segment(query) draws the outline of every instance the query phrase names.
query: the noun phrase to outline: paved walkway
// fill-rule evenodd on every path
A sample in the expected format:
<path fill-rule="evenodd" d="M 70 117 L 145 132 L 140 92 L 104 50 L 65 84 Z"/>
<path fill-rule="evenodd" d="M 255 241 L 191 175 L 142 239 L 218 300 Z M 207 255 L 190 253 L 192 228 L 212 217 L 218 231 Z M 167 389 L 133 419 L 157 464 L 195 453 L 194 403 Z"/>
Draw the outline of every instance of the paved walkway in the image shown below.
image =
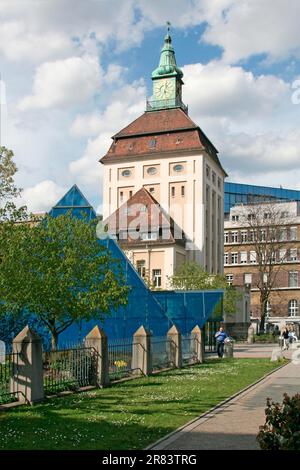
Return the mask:
<path fill-rule="evenodd" d="M 265 414 L 264 412 L 267 396 L 277 401 L 282 401 L 282 396 L 284 392 L 293 395 L 300 392 L 300 364 L 289 363 L 257 384 L 209 414 L 196 420 L 192 423 L 154 446 L 152 448 L 156 450 L 203 450 L 207 449 L 212 450 L 221 450 L 225 449 L 236 450 L 252 450 L 259 449 L 259 445 L 256 441 L 256 436 L 259 430 L 259 426 L 265 423 Z M 250 357 L 258 357 L 252 353 Z M 290 356 L 290 352 L 286 355 Z"/>

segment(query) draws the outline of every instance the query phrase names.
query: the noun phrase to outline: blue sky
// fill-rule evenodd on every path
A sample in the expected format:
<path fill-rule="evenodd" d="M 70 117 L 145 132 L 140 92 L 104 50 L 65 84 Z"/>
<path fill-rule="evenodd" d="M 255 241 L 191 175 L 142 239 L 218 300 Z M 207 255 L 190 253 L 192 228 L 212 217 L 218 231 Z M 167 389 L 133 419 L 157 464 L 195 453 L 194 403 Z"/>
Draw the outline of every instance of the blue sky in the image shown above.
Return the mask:
<path fill-rule="evenodd" d="M 22 0 L 0 0 L 0 70 L 6 86 L 6 104 L 3 104 L 4 87 L 2 87 L 2 143 L 14 150 L 19 170 L 17 180 L 24 189 L 23 199 L 33 211 L 48 210 L 73 183 L 77 183 L 93 204 L 101 212 L 102 190 L 102 169 L 97 160 L 108 150 L 111 136 L 143 112 L 146 97 L 151 95 L 151 72 L 157 65 L 165 31 L 165 21 L 172 22 L 172 35 L 178 64 L 184 72 L 183 100 L 189 107 L 189 113 L 219 149 L 221 161 L 231 181 L 289 187 L 300 189 L 299 147 L 300 137 L 300 104 L 294 99 L 292 85 L 300 76 L 300 37 L 298 31 L 300 12 L 299 0 L 282 0 L 151 0 Z"/>

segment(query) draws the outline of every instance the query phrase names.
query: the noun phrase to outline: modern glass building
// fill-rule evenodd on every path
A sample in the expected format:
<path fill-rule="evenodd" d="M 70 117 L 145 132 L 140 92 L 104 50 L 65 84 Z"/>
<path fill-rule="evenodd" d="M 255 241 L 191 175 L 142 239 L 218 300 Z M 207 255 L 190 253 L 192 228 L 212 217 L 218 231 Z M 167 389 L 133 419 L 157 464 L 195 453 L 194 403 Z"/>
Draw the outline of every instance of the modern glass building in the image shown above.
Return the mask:
<path fill-rule="evenodd" d="M 237 183 L 225 182 L 224 193 L 224 210 L 225 216 L 229 213 L 231 207 L 237 204 L 247 204 L 259 202 L 274 201 L 289 201 L 293 200 L 300 201 L 300 190 L 293 190 L 280 187 L 280 188 L 251 185 Z"/>

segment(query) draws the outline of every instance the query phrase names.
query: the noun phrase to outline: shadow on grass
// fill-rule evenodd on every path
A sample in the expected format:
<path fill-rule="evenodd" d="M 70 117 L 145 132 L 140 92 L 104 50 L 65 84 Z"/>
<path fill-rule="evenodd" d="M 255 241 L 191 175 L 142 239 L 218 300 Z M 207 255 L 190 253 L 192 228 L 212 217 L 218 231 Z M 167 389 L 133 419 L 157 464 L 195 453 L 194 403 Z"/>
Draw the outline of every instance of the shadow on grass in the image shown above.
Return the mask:
<path fill-rule="evenodd" d="M 8 420 L 2 417 L 1 421 L 0 449 L 13 450 L 110 450 L 141 449 L 172 431 L 173 427 L 167 426 L 162 427 L 158 426 L 150 427 L 137 422 L 125 422 L 117 421 L 113 422 L 102 419 L 97 422 L 91 422 L 78 416 L 70 417 L 61 416 L 54 411 L 48 410 L 41 415 L 36 406 L 29 415 L 25 413 L 20 413 L 10 416 Z"/>

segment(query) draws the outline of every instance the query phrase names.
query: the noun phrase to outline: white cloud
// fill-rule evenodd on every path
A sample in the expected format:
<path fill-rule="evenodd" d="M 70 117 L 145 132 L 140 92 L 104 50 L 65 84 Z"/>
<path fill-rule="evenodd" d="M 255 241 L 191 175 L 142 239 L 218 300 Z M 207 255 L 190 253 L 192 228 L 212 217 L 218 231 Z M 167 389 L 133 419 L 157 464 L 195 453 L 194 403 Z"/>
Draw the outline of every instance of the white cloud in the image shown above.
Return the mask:
<path fill-rule="evenodd" d="M 58 185 L 54 182 L 50 180 L 44 180 L 34 186 L 24 189 L 22 193 L 22 203 L 27 205 L 29 211 L 34 212 L 38 212 L 49 211 L 58 201 L 66 192 L 66 188 Z"/>
<path fill-rule="evenodd" d="M 198 64 L 193 64 L 183 67 L 185 84 L 184 89 L 184 98 L 194 113 L 198 116 L 222 117 L 229 118 L 234 121 L 239 121 L 243 118 L 256 120 L 258 116 L 262 117 L 272 113 L 285 102 L 290 103 L 290 89 L 288 84 L 276 76 L 269 75 L 263 75 L 255 77 L 252 72 L 246 72 L 242 67 L 226 65 L 217 61 L 213 61 L 206 65 Z"/>
<path fill-rule="evenodd" d="M 23 111 L 34 108 L 48 108 L 58 106 L 73 106 L 85 102 L 100 88 L 101 80 L 101 73 L 97 57 L 87 56 L 82 57 L 73 57 L 63 60 L 51 62 L 46 62 L 38 67 L 35 74 L 33 86 L 33 94 L 23 98 L 19 104 L 19 109 Z"/>
<path fill-rule="evenodd" d="M 65 56 L 72 51 L 73 47 L 71 39 L 69 36 L 62 32 L 50 31 L 45 31 L 43 34 L 39 33 L 34 33 L 27 30 L 25 24 L 20 20 L 16 21 L 11 21 L 4 23 L 0 23 L 0 52 L 8 59 L 12 61 L 22 60 L 23 61 L 28 60 L 31 62 L 39 62 L 48 58 Z"/>
<path fill-rule="evenodd" d="M 299 150 L 300 130 L 295 129 L 287 133 L 266 133 L 259 135 L 239 134 L 228 136 L 224 142 L 224 150 L 226 153 L 226 160 L 233 170 L 246 174 L 253 173 L 251 174 L 264 173 L 267 171 L 274 173 L 278 172 L 282 177 L 282 171 L 290 171 L 292 168 L 297 169 L 299 162 L 300 148 Z"/>
<path fill-rule="evenodd" d="M 82 156 L 78 159 L 70 163 L 70 171 L 73 176 L 80 183 L 88 184 L 92 187 L 100 189 L 100 180 L 102 172 L 101 166 L 97 161 L 106 154 L 111 144 L 111 136 L 117 132 L 136 118 L 143 112 L 145 105 L 145 98 L 146 90 L 143 81 L 139 81 L 129 85 L 125 85 L 118 90 L 113 94 L 112 101 L 107 107 L 103 113 L 94 113 L 82 116 L 77 116 L 71 128 L 72 133 L 80 136 L 85 135 L 95 135 L 97 131 L 97 138 L 89 140 Z"/>
<path fill-rule="evenodd" d="M 300 54 L 299 20 L 300 14 L 300 4 L 299 0 L 247 0 L 232 1 L 224 2 L 220 11 L 226 6 L 222 13 L 208 18 L 209 23 L 203 39 L 211 44 L 220 46 L 224 49 L 223 59 L 227 62 L 233 63 L 243 59 L 246 59 L 256 54 L 266 54 L 270 60 L 275 60 L 287 58 L 293 55 L 299 58 Z"/>

